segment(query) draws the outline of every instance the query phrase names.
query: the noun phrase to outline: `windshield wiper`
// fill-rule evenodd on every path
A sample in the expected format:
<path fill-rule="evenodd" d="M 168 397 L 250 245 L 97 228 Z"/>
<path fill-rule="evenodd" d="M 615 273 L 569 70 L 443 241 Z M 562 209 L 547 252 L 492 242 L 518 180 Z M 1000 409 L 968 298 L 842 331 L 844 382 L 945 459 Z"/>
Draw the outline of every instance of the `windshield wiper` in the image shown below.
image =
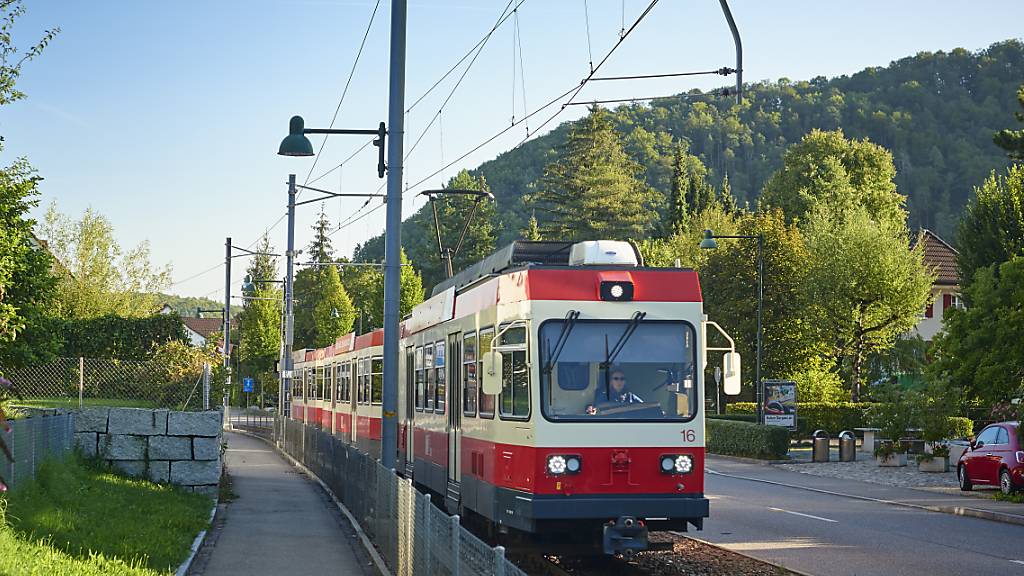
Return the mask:
<path fill-rule="evenodd" d="M 605 396 L 610 399 L 610 375 L 609 371 L 616 358 L 622 351 L 626 343 L 636 330 L 640 322 L 647 316 L 646 312 L 637 311 L 632 316 L 625 330 L 613 348 L 609 351 L 607 333 L 605 336 L 606 360 L 600 365 L 605 373 Z"/>
<path fill-rule="evenodd" d="M 549 350 L 549 357 L 547 362 L 542 368 L 543 373 L 550 375 L 557 361 L 581 312 L 574 310 L 570 310 L 565 317 L 563 325 L 553 350 Z"/>

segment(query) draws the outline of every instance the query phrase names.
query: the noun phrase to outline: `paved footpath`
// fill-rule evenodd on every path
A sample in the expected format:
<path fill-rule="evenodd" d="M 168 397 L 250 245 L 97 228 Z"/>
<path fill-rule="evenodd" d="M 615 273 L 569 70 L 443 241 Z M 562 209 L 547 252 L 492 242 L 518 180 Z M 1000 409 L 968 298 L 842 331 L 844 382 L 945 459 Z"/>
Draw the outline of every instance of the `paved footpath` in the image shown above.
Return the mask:
<path fill-rule="evenodd" d="M 694 536 L 807 574 L 853 576 L 880 574 L 899 576 L 935 576 L 943 574 L 1024 574 L 1024 526 L 930 511 L 885 503 L 893 500 L 919 506 L 986 508 L 1005 513 L 1019 511 L 1020 505 L 992 501 L 980 502 L 975 498 L 802 474 L 768 466 L 708 457 L 705 491 L 711 501 L 710 518 L 705 521 L 705 529 Z"/>
<path fill-rule="evenodd" d="M 248 436 L 225 432 L 228 447 L 225 459 L 237 498 L 219 510 L 215 525 L 189 573 L 193 576 L 276 575 L 284 574 L 301 575 L 376 575 L 354 531 L 320 487 L 288 463 L 265 442 Z"/>

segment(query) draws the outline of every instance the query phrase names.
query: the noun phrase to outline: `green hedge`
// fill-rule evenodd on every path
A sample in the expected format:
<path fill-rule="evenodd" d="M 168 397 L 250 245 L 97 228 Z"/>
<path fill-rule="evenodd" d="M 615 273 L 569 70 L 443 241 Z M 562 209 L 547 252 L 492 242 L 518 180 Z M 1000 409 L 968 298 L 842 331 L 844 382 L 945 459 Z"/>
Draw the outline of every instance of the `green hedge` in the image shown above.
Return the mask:
<path fill-rule="evenodd" d="M 950 417 L 950 439 L 969 438 L 973 436 L 973 422 L 971 419 L 964 417 Z"/>
<path fill-rule="evenodd" d="M 866 427 L 869 423 L 867 412 L 873 403 L 863 403 L 841 402 L 837 403 L 821 402 L 798 402 L 797 437 L 808 437 L 816 430 L 820 429 L 824 430 L 834 437 L 844 430 L 852 430 L 859 427 Z M 750 402 L 727 404 L 727 414 L 754 414 L 755 404 Z"/>
<path fill-rule="evenodd" d="M 748 414 L 708 414 L 706 418 L 710 419 L 736 421 L 740 421 L 756 423 L 756 415 L 752 413 Z"/>
<path fill-rule="evenodd" d="M 715 454 L 733 455 L 769 459 L 779 459 L 786 456 L 789 446 L 789 432 L 784 428 L 773 426 L 763 426 L 748 422 L 713 419 L 708 419 L 706 423 L 707 439 L 707 452 Z"/>

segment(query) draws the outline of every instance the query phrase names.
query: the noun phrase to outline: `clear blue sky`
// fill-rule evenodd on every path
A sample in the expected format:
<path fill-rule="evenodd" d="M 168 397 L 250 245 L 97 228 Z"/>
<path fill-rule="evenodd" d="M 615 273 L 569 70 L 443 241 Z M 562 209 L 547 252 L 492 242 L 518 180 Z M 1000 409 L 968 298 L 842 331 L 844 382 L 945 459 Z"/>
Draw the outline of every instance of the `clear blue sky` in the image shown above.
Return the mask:
<path fill-rule="evenodd" d="M 314 161 L 275 155 L 291 114 L 302 114 L 313 128 L 329 124 L 375 2 L 371 0 L 121 1 L 27 0 L 28 13 L 16 26 L 16 42 L 27 46 L 45 29 L 59 25 L 63 30 L 40 59 L 27 65 L 19 85 L 29 98 L 0 110 L 0 132 L 6 140 L 1 162 L 25 155 L 46 179 L 41 185 L 44 205 L 55 200 L 62 211 L 76 216 L 89 206 L 110 218 L 124 247 L 149 239 L 155 264 L 172 263 L 177 282 L 215 266 L 223 259 L 225 235 L 247 247 L 284 213 L 288 172 L 304 180 Z M 1020 36 L 1019 1 L 977 2 L 874 1 L 850 2 L 733 0 L 732 9 L 744 40 L 746 80 L 842 75 L 924 51 L 983 48 L 994 42 Z M 468 75 L 405 166 L 406 181 L 413 184 L 509 124 L 513 113 L 513 18 L 494 34 Z M 601 71 L 610 75 L 702 70 L 734 65 L 732 41 L 716 0 L 662 0 Z M 518 10 L 527 107 L 531 110 L 574 85 L 589 71 L 584 0 L 526 0 Z M 492 27 L 508 0 L 410 0 L 406 105 L 411 103 Z M 383 1 L 336 126 L 369 129 L 386 118 L 389 2 Z M 590 44 L 596 62 L 618 39 L 624 8 L 627 27 L 649 2 L 642 0 L 589 0 Z M 664 95 L 724 84 L 720 76 L 588 85 L 580 99 Z M 375 191 L 383 181 L 377 180 L 372 146 L 316 185 L 347 192 Z M 526 129 L 520 126 L 418 188 L 438 186 L 460 168 L 472 168 L 519 143 Z M 452 87 L 456 74 L 407 115 L 406 151 L 425 128 Z M 334 235 L 340 254 L 383 230 L 383 209 Z M 357 137 L 331 137 L 313 173 L 314 177 L 339 163 L 365 141 Z M 178 294 L 222 296 L 223 271 L 219 268 L 172 287 Z M 361 199 L 325 202 L 326 213 L 334 223 L 353 214 Z M 297 245 L 306 245 L 318 207 L 299 208 Z M 283 251 L 286 228 L 282 222 L 270 232 L 273 245 Z M 584 113 L 583 107 L 571 107 L 546 129 Z M 516 84 L 515 115 L 523 116 L 522 84 Z M 404 216 L 422 204 L 406 193 Z"/>

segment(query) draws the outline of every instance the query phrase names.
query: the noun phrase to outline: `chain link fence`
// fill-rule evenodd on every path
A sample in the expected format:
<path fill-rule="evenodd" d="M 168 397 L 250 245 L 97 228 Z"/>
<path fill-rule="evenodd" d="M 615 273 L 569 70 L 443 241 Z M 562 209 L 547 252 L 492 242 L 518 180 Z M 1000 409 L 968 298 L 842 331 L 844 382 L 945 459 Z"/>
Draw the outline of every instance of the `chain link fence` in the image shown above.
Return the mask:
<path fill-rule="evenodd" d="M 127 360 L 84 358 L 58 358 L 50 363 L 14 369 L 6 369 L 0 365 L 0 373 L 12 382 L 23 398 L 13 400 L 11 404 L 44 407 L 80 408 L 86 406 L 112 406 L 154 408 L 172 408 L 178 410 L 208 408 L 210 372 L 208 368 L 170 378 L 164 365 L 150 360 Z"/>
<path fill-rule="evenodd" d="M 328 433 L 285 418 L 276 418 L 275 423 L 275 438 L 284 438 L 282 445 L 285 451 L 308 468 L 322 480 L 358 520 L 396 576 L 527 576 L 524 572 L 506 559 L 502 547 L 491 547 L 462 527 L 457 516 L 450 516 L 432 504 L 429 497 L 415 489 L 410 480 L 401 478 L 375 461 Z"/>
<path fill-rule="evenodd" d="M 0 453 L 0 475 L 5 481 L 9 488 L 15 488 L 20 483 L 34 478 L 36 470 L 40 463 L 49 457 L 60 456 L 72 450 L 74 435 L 74 414 L 55 411 L 39 411 L 31 417 L 18 419 L 10 421 L 11 431 L 5 432 L 0 427 L 0 436 L 9 448 L 15 461 L 11 462 Z"/>

